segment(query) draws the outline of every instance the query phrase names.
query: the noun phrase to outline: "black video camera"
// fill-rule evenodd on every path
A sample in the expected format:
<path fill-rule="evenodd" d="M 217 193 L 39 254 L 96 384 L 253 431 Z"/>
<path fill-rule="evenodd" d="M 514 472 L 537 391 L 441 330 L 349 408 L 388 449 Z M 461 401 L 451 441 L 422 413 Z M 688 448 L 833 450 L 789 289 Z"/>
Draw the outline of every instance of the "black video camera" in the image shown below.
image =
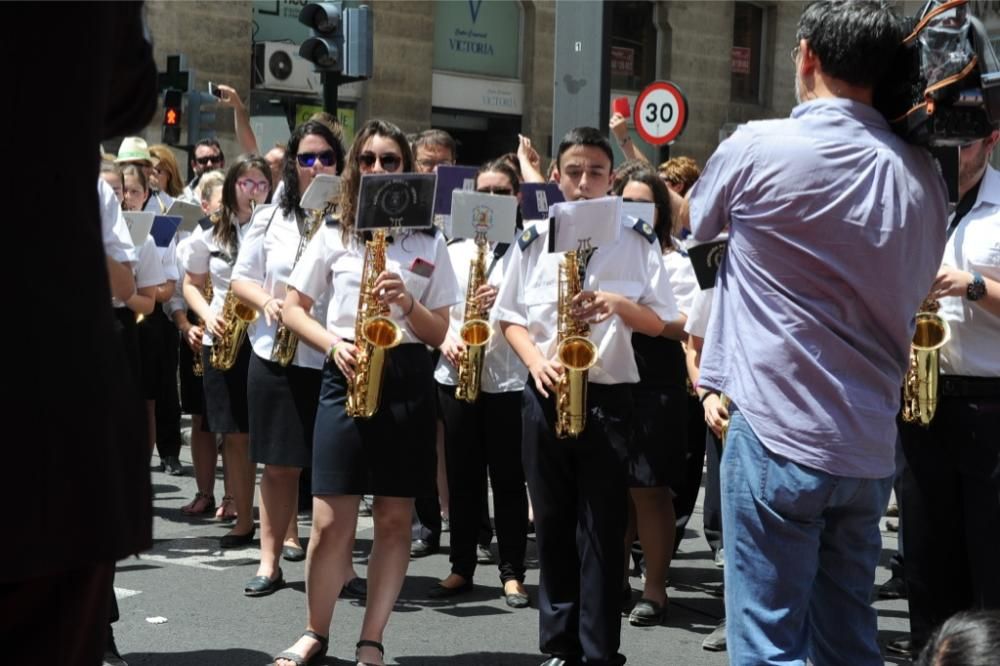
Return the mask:
<path fill-rule="evenodd" d="M 928 0 L 919 15 L 905 19 L 909 34 L 900 47 L 886 77 L 875 89 L 874 104 L 885 116 L 895 132 L 911 143 L 931 147 L 960 146 L 985 137 L 1000 126 L 1000 64 L 983 24 L 969 12 L 967 0 Z"/>

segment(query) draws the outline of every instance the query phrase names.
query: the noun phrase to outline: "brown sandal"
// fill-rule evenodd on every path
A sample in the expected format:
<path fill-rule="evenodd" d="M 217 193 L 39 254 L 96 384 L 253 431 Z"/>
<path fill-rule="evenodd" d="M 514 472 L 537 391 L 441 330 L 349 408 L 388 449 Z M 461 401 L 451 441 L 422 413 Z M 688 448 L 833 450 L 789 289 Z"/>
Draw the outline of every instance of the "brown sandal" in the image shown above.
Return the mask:
<path fill-rule="evenodd" d="M 215 499 L 212 495 L 205 493 L 199 491 L 191 502 L 187 505 L 181 508 L 181 512 L 185 515 L 193 516 L 211 513 L 216 507 Z"/>
<path fill-rule="evenodd" d="M 230 495 L 225 495 L 222 499 L 215 514 L 216 520 L 229 521 L 235 520 L 238 517 L 237 512 L 232 509 L 234 498 Z"/>

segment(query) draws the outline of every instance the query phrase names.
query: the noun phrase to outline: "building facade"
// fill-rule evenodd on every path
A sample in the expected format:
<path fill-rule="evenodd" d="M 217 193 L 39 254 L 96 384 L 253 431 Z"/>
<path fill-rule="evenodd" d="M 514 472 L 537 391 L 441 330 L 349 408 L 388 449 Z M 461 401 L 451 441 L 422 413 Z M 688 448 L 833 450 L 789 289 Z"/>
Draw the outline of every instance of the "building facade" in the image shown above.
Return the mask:
<path fill-rule="evenodd" d="M 472 165 L 516 148 L 518 133 L 528 136 L 547 158 L 553 148 L 552 125 L 556 20 L 555 3 L 550 0 L 367 0 L 374 18 L 374 74 L 372 80 L 339 87 L 339 113 L 348 138 L 365 120 L 376 117 L 395 122 L 407 133 L 433 127 L 450 131 L 461 143 L 459 161 Z M 632 104 L 642 88 L 656 80 L 672 80 L 685 94 L 689 110 L 687 127 L 668 150 L 646 145 L 633 130 L 633 139 L 654 162 L 669 155 L 689 155 L 702 164 L 737 124 L 754 119 L 786 116 L 794 105 L 794 67 L 790 57 L 797 22 L 805 2 L 773 1 L 728 1 L 608 0 L 611 10 L 605 37 L 610 40 L 610 99 L 626 97 Z M 253 0 L 178 2 L 148 0 L 148 18 L 158 64 L 164 68 L 168 54 L 184 54 L 194 89 L 203 90 L 209 81 L 230 84 L 247 100 L 262 151 L 287 138 L 290 127 L 322 107 L 319 79 L 297 55 L 298 44 L 308 36 L 308 29 L 296 20 L 305 0 Z M 215 126 L 227 154 L 236 154 L 231 114 L 219 108 Z M 1000 19 L 1000 2 L 980 0 L 972 3 L 994 34 Z M 146 133 L 151 142 L 159 139 L 159 117 Z M 905 2 L 900 9 L 911 12 L 922 3 Z"/>

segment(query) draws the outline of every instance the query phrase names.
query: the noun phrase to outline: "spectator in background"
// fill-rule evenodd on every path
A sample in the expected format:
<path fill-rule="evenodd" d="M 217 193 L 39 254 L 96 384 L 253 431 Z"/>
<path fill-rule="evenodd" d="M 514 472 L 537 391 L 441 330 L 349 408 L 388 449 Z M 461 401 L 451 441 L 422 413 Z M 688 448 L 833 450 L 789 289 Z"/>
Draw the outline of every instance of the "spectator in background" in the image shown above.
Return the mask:
<path fill-rule="evenodd" d="M 700 175 L 700 170 L 695 160 L 686 156 L 678 156 L 661 163 L 658 168 L 658 173 L 660 177 L 672 191 L 682 196 L 686 195 L 688 191 L 694 184 Z"/>
<path fill-rule="evenodd" d="M 152 164 L 150 183 L 152 189 L 161 191 L 174 198 L 178 197 L 184 192 L 184 184 L 180 174 L 178 164 L 171 148 L 162 144 L 157 144 L 149 147 Z"/>
<path fill-rule="evenodd" d="M 190 166 L 195 175 L 184 189 L 183 198 L 188 201 L 199 202 L 198 197 L 194 195 L 194 190 L 203 174 L 214 169 L 225 170 L 225 158 L 220 144 L 216 138 L 204 138 L 195 144 L 193 157 L 190 162 Z"/>
<path fill-rule="evenodd" d="M 429 129 L 419 134 L 413 143 L 416 171 L 420 173 L 433 173 L 439 165 L 444 165 L 448 166 L 456 164 L 457 152 L 457 144 L 454 138 L 445 131 L 437 129 Z"/>

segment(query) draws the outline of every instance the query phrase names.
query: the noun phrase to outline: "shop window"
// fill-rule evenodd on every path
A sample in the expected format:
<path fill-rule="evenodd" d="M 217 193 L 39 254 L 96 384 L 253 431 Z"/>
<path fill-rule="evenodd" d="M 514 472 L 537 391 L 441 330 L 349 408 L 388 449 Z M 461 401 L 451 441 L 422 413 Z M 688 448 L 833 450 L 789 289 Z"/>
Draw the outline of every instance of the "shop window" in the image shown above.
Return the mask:
<path fill-rule="evenodd" d="M 657 32 L 653 17 L 653 3 L 646 0 L 623 0 L 611 3 L 610 85 L 612 89 L 623 90 L 640 90 L 656 79 L 656 66 Z"/>
<path fill-rule="evenodd" d="M 734 6 L 734 19 L 733 42 L 730 58 L 731 80 L 731 101 L 754 104 L 761 104 L 761 69 L 764 41 L 765 8 L 746 2 L 736 2 Z"/>

